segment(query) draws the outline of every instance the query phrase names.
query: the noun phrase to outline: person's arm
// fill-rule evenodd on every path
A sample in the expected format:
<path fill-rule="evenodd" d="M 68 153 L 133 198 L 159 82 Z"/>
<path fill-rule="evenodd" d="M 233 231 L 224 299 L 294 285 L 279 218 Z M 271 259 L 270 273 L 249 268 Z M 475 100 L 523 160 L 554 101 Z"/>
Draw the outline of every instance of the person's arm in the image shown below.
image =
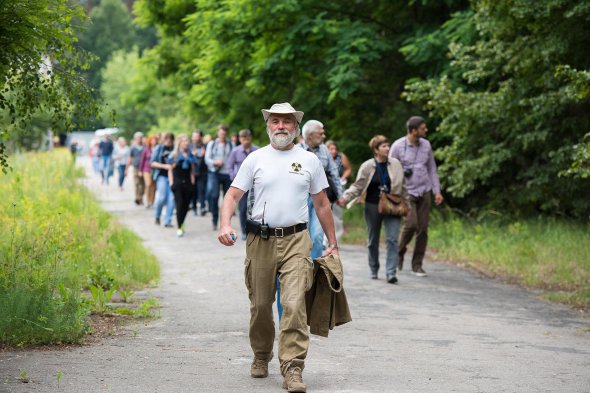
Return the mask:
<path fill-rule="evenodd" d="M 334 160 L 327 149 L 326 147 L 325 149 L 327 153 L 328 161 L 328 175 L 330 176 L 336 187 L 336 192 L 338 199 L 342 199 L 342 186 L 340 180 L 340 178 L 338 172 L 338 168 Z"/>
<path fill-rule="evenodd" d="M 350 186 L 345 192 L 343 197 L 346 203 L 347 203 L 353 199 L 359 197 L 365 188 L 368 181 L 371 181 L 365 173 L 366 171 L 366 165 L 364 164 L 359 168 L 355 182 L 350 185 Z"/>
<path fill-rule="evenodd" d="M 400 151 L 399 147 L 395 142 L 391 145 L 389 157 L 395 158 L 401 162 Z"/>
<path fill-rule="evenodd" d="M 132 158 L 134 156 L 133 152 L 136 151 L 138 151 L 133 148 L 131 148 L 130 151 L 130 153 L 127 160 L 126 167 L 129 168 L 127 167 L 131 166 Z"/>
<path fill-rule="evenodd" d="M 343 174 L 341 178 L 345 180 L 351 175 L 352 171 L 352 167 L 347 157 L 344 153 L 341 153 L 342 164 L 344 169 L 344 170 Z"/>
<path fill-rule="evenodd" d="M 237 237 L 237 233 L 231 226 L 231 219 L 236 209 L 238 203 L 245 193 L 244 191 L 238 188 L 231 186 L 223 199 L 220 222 L 220 230 L 218 234 L 218 239 L 220 243 L 226 246 L 231 246 L 235 244 L 235 240 Z M 230 236 L 233 234 L 234 239 Z"/>
<path fill-rule="evenodd" d="M 236 162 L 237 151 L 236 153 L 237 148 L 234 148 L 231 152 L 228 159 L 227 164 L 228 173 L 232 182 L 235 177 L 237 173 L 237 172 L 234 167 Z"/>
<path fill-rule="evenodd" d="M 147 155 L 146 150 L 147 152 L 147 146 L 142 152 L 140 156 L 139 171 L 140 176 L 143 172 L 143 170 L 145 163 Z"/>
<path fill-rule="evenodd" d="M 322 227 L 322 228 L 328 239 L 329 246 L 328 246 L 324 255 L 332 254 L 339 255 L 339 252 L 337 244 L 331 207 L 325 192 L 322 191 L 312 195 L 312 201 L 318 218 Z"/>
<path fill-rule="evenodd" d="M 174 159 L 171 153 L 170 155 L 167 162 L 168 162 L 168 175 L 169 185 L 171 188 L 174 182 L 173 171 L 174 163 Z"/>
<path fill-rule="evenodd" d="M 205 162 L 208 168 L 209 169 L 214 166 L 213 160 L 212 157 L 212 147 L 213 141 L 212 141 L 207 144 L 205 152 Z"/>
<path fill-rule="evenodd" d="M 436 205 L 440 205 L 444 200 L 444 199 L 441 193 L 440 184 L 439 178 L 437 172 L 437 166 L 434 158 L 432 149 L 429 143 L 429 150 L 427 166 L 428 173 L 433 187 L 433 192 L 435 197 L 435 201 Z"/>

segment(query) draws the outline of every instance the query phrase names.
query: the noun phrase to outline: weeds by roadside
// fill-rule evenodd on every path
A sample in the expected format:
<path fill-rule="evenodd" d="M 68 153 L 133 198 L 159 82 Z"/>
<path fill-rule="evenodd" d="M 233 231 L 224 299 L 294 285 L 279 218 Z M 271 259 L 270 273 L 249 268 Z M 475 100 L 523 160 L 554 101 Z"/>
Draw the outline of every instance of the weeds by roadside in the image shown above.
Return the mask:
<path fill-rule="evenodd" d="M 431 221 L 429 229 L 429 250 L 435 253 L 437 258 L 460 263 L 489 275 L 497 277 L 532 288 L 544 289 L 544 298 L 584 309 L 590 309 L 590 223 L 561 220 L 554 218 L 541 217 L 537 219 L 519 220 L 509 222 L 501 217 L 493 218 L 489 216 L 480 220 L 472 220 L 437 209 L 431 213 Z M 350 243 L 361 244 L 366 241 L 366 228 L 363 216 L 362 206 L 356 206 L 344 213 L 346 231 L 342 241 Z"/>
<path fill-rule="evenodd" d="M 50 153 L 33 153 L 12 158 L 14 171 L 0 178 L 0 227 L 5 229 L 0 232 L 0 343 L 19 346 L 34 344 L 65 343 L 77 342 L 88 330 L 87 320 L 93 305 L 80 294 L 83 289 L 99 288 L 103 289 L 141 287 L 154 283 L 159 278 L 159 266 L 154 256 L 145 250 L 136 235 L 118 225 L 77 181 L 82 174 L 81 170 L 71 165 L 71 160 L 66 150 Z M 105 297 L 99 308 L 109 303 Z M 95 290 L 97 297 L 102 294 Z"/>

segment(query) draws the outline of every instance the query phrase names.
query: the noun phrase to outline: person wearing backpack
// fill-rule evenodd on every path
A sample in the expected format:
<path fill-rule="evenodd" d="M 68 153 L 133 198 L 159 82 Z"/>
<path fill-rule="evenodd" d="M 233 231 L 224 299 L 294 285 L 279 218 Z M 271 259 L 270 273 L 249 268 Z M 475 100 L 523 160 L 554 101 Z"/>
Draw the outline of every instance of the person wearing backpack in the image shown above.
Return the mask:
<path fill-rule="evenodd" d="M 174 196 L 170 188 L 168 173 L 171 166 L 168 162 L 169 157 L 173 151 L 174 145 L 174 134 L 170 133 L 166 133 L 163 142 L 154 149 L 150 162 L 151 168 L 155 169 L 153 175 L 156 185 L 156 197 L 155 220 L 155 225 L 160 225 L 160 220 L 163 207 L 166 204 L 165 227 L 172 227 L 171 221 L 174 208 Z"/>
<path fill-rule="evenodd" d="M 228 128 L 225 124 L 218 127 L 218 137 L 208 143 L 205 156 L 205 162 L 208 168 L 207 181 L 207 193 L 209 196 L 209 206 L 212 216 L 212 224 L 213 230 L 217 230 L 219 215 L 219 206 L 220 186 L 223 190 L 223 195 L 226 194 L 231 184 L 231 181 L 227 164 L 230 155 L 233 148 L 231 141 L 227 138 Z"/>

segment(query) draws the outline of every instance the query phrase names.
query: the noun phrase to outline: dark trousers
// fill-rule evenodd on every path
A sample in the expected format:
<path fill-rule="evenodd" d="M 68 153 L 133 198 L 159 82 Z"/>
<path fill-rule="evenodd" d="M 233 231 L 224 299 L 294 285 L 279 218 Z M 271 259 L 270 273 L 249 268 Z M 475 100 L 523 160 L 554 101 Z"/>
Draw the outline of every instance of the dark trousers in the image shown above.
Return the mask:
<path fill-rule="evenodd" d="M 247 234 L 246 229 L 247 214 L 248 202 L 248 198 L 249 192 L 246 192 L 240 200 L 239 203 L 239 213 L 241 229 L 242 233 L 244 236 Z"/>
<path fill-rule="evenodd" d="M 382 224 L 385 228 L 386 250 L 386 272 L 387 278 L 395 277 L 398 263 L 398 240 L 401 218 L 389 215 L 383 215 L 378 213 L 378 205 L 373 203 L 365 203 L 364 217 L 367 225 L 368 261 L 371 275 L 376 276 L 380 267 L 379 258 L 379 243 Z"/>
<path fill-rule="evenodd" d="M 191 207 L 196 210 L 198 202 L 201 210 L 205 210 L 206 191 L 207 181 L 207 173 L 203 173 L 196 176 L 194 188 L 194 192 L 191 201 Z"/>
<path fill-rule="evenodd" d="M 422 267 L 424 257 L 427 245 L 428 235 L 429 213 L 431 205 L 431 192 L 428 192 L 421 197 L 410 196 L 410 214 L 405 218 L 403 227 L 400 238 L 399 247 L 399 265 L 403 266 L 403 259 L 408 245 L 411 241 L 414 235 L 416 235 L 416 239 L 414 251 L 412 259 L 412 270 L 414 271 Z"/>
<path fill-rule="evenodd" d="M 212 221 L 214 225 L 217 225 L 219 217 L 219 206 L 220 186 L 222 187 L 224 196 L 232 183 L 228 174 L 222 174 L 215 172 L 209 172 L 207 178 L 207 192 L 209 196 L 209 209 L 212 214 Z"/>
<path fill-rule="evenodd" d="M 118 168 L 118 183 L 119 187 L 123 187 L 125 177 L 125 173 L 126 165 L 119 165 Z"/>
<path fill-rule="evenodd" d="M 193 185 L 189 182 L 185 183 L 174 183 L 172 187 L 172 192 L 174 193 L 174 197 L 176 206 L 176 212 L 177 222 L 178 228 L 181 228 L 185 220 L 193 193 Z"/>

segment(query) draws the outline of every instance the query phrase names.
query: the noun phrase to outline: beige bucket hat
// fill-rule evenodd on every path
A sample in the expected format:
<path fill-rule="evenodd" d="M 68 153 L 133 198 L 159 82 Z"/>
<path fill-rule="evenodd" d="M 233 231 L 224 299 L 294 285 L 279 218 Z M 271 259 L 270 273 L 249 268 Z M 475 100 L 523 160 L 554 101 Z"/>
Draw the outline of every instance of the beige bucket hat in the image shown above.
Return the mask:
<path fill-rule="evenodd" d="M 305 112 L 297 111 L 295 110 L 290 103 L 277 103 L 272 105 L 271 109 L 262 109 L 261 111 L 263 115 L 265 122 L 267 121 L 270 114 L 293 114 L 299 124 L 301 123 L 304 113 Z"/>

